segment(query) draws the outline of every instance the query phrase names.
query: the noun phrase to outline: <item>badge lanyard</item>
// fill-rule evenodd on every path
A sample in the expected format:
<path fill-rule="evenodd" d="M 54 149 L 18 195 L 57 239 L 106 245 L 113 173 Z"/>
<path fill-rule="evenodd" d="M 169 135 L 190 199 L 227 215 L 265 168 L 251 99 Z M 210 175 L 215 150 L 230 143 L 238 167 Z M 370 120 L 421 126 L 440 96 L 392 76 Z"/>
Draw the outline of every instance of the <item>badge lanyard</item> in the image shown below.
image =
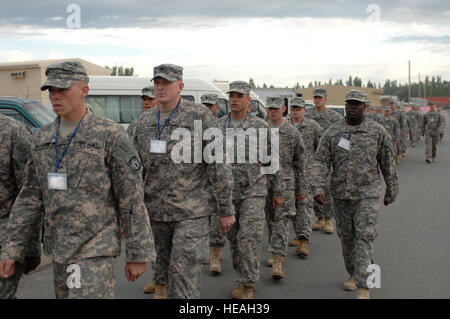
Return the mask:
<path fill-rule="evenodd" d="M 160 111 L 158 107 L 158 140 L 160 140 L 161 133 L 162 133 L 165 128 L 171 117 L 177 109 L 181 101 L 181 99 L 180 99 L 177 104 L 173 111 L 171 112 L 169 116 L 166 120 L 161 130 L 160 127 Z"/>
<path fill-rule="evenodd" d="M 75 135 L 80 124 L 84 118 L 84 115 L 83 117 L 78 123 L 71 137 L 62 154 L 58 162 L 58 142 L 59 132 L 61 121 L 59 118 L 58 129 L 56 133 L 56 141 L 55 146 L 56 156 L 55 154 L 56 162 L 56 167 L 55 172 L 57 173 L 59 167 L 68 149 L 71 142 Z"/>

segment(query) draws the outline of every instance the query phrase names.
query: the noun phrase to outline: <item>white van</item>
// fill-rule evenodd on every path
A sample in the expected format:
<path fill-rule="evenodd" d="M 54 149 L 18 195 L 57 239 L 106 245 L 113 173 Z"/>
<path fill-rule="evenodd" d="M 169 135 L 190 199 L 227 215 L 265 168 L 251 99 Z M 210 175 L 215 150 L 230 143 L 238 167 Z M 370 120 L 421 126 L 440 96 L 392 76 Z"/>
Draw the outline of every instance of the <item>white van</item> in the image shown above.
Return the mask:
<path fill-rule="evenodd" d="M 86 100 L 95 114 L 109 118 L 121 124 L 127 124 L 138 118 L 142 111 L 141 100 L 141 92 L 142 88 L 153 85 L 150 77 L 108 76 L 89 76 L 89 83 L 90 90 Z M 220 108 L 219 113 L 220 116 L 228 113 L 229 109 L 227 96 L 218 88 L 209 82 L 197 79 L 183 79 L 185 85 L 181 95 L 182 98 L 196 103 L 201 103 L 200 99 L 203 94 L 210 93 L 214 93 L 218 95 Z"/>

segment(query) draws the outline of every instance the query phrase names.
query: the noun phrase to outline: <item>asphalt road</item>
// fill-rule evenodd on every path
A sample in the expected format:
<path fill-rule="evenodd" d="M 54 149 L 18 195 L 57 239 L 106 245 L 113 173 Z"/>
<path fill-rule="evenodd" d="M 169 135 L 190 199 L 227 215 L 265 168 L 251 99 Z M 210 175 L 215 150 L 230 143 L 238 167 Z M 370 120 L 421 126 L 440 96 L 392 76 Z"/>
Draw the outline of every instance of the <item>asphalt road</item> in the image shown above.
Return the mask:
<path fill-rule="evenodd" d="M 413 148 L 409 148 L 405 158 L 398 167 L 400 186 L 400 192 L 395 203 L 387 207 L 381 206 L 379 213 L 378 236 L 375 242 L 375 263 L 381 267 L 381 288 L 371 290 L 371 298 L 450 298 L 450 131 L 450 119 L 447 115 L 447 131 L 443 142 L 438 145 L 437 163 L 427 164 L 424 160 L 424 142 Z M 345 271 L 340 243 L 336 233 L 329 235 L 319 232 L 313 232 L 310 245 L 311 255 L 306 259 L 300 259 L 295 254 L 295 248 L 290 247 L 284 266 L 285 278 L 276 282 L 271 277 L 271 268 L 265 267 L 265 262 L 270 256 L 266 239 L 263 244 L 262 252 L 260 280 L 255 293 L 254 298 L 282 299 L 337 298 L 355 298 L 355 292 L 342 291 L 342 284 L 348 277 Z M 202 266 L 201 298 L 231 298 L 231 291 L 235 287 L 237 277 L 231 265 L 230 251 L 228 243 L 223 251 L 223 273 L 219 276 L 211 276 L 208 271 L 208 266 Z M 17 298 L 54 298 L 52 272 L 51 266 L 22 278 L 17 294 Z M 127 282 L 124 273 L 124 260 L 123 255 L 116 261 L 116 298 L 149 299 L 153 295 L 146 295 L 142 292 L 145 285 L 152 280 L 153 272 L 151 268 L 134 283 Z"/>

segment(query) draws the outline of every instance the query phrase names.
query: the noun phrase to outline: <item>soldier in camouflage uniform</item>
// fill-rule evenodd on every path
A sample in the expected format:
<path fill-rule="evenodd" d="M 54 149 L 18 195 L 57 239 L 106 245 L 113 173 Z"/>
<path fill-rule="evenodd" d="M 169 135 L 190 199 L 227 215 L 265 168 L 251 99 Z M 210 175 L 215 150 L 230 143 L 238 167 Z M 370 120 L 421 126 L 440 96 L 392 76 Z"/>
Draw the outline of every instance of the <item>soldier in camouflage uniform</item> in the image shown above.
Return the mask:
<path fill-rule="evenodd" d="M 304 193 L 308 196 L 301 201 L 296 201 L 296 215 L 292 219 L 294 230 L 296 237 L 288 244 L 291 246 L 297 246 L 295 253 L 304 258 L 308 256 L 310 252 L 308 246 L 312 230 L 312 226 L 314 215 L 312 196 L 309 185 L 313 177 L 311 173 L 314 160 L 314 155 L 319 143 L 320 138 L 323 134 L 323 130 L 318 123 L 311 119 L 305 118 L 304 115 L 306 111 L 305 104 L 305 100 L 301 97 L 295 97 L 290 101 L 291 117 L 291 122 L 299 131 L 305 146 L 306 167 L 307 183 L 308 187 Z M 298 190 L 296 194 L 300 194 Z"/>
<path fill-rule="evenodd" d="M 209 259 L 203 263 L 211 265 L 209 271 L 214 274 L 221 274 L 222 268 L 220 262 L 222 258 L 221 252 L 226 242 L 226 238 L 224 234 L 220 230 L 219 221 L 219 217 L 216 215 L 211 215 L 210 218 L 209 245 L 210 249 L 209 254 Z M 206 106 L 212 113 L 215 118 L 217 118 L 217 113 L 219 109 L 218 98 L 217 94 L 205 94 L 201 96 L 201 100 L 202 104 Z"/>
<path fill-rule="evenodd" d="M 259 159 L 254 163 L 250 163 L 250 136 L 245 133 L 262 129 L 267 133 L 268 141 L 267 154 L 271 154 L 271 136 L 269 132 L 269 125 L 262 119 L 256 116 L 252 116 L 248 111 L 248 106 L 251 102 L 250 93 L 250 85 L 242 81 L 235 81 L 230 84 L 228 93 L 231 113 L 219 119 L 219 127 L 225 135 L 230 130 L 237 136 L 236 140 L 245 138 L 245 148 L 239 148 L 237 143 L 230 144 L 234 149 L 235 158 L 232 158 L 233 175 L 234 179 L 233 201 L 236 213 L 236 223 L 227 235 L 230 242 L 233 264 L 233 268 L 238 272 L 238 284 L 231 294 L 234 299 L 253 299 L 253 292 L 259 277 L 261 246 L 264 229 L 264 211 L 268 189 L 268 178 L 272 183 L 273 197 L 272 204 L 275 209 L 283 203 L 284 180 L 279 169 L 274 175 L 267 175 L 262 173 L 262 169 L 270 166 L 273 162 L 265 163 Z M 243 163 L 235 159 L 241 156 L 245 156 Z M 227 143 L 232 142 L 234 139 L 227 139 Z"/>
<path fill-rule="evenodd" d="M 383 125 L 384 115 L 384 113 L 383 115 L 384 110 L 383 106 L 376 106 L 375 109 L 376 119 L 375 117 L 376 122 L 382 125 Z"/>
<path fill-rule="evenodd" d="M 396 158 L 397 154 L 397 152 L 396 154 L 397 148 L 394 146 L 400 144 L 400 135 L 401 137 L 400 128 L 398 123 L 391 115 L 391 110 L 390 106 L 386 106 L 385 108 L 384 106 L 385 114 L 384 120 L 382 124 L 383 126 L 389 134 L 393 143 L 394 147 L 394 155 Z"/>
<path fill-rule="evenodd" d="M 419 137 L 421 133 L 419 126 L 419 117 L 418 110 L 417 112 L 412 104 L 411 107 L 410 111 L 406 113 L 407 117 L 409 118 L 410 128 L 410 138 L 411 146 L 414 147 L 416 146 L 419 140 Z"/>
<path fill-rule="evenodd" d="M 337 122 L 343 118 L 338 112 L 326 108 L 327 92 L 325 88 L 316 88 L 313 92 L 315 107 L 307 111 L 305 117 L 315 120 L 325 132 L 333 123 Z M 314 209 L 316 216 L 318 219 L 313 226 L 313 230 L 319 230 L 323 229 L 325 233 L 330 234 L 334 232 L 333 223 L 332 225 L 331 219 L 334 213 L 333 201 L 330 193 L 329 184 L 328 182 L 325 191 L 325 195 L 327 199 L 327 204 L 323 207 L 315 204 Z M 329 180 L 332 179 L 330 175 Z"/>
<path fill-rule="evenodd" d="M 443 113 L 441 108 L 438 108 L 438 111 L 441 115 L 441 119 L 443 123 L 441 132 L 440 133 L 440 143 L 444 137 L 444 134 L 446 126 L 446 118 L 444 114 Z"/>
<path fill-rule="evenodd" d="M 269 250 L 272 254 L 272 277 L 279 280 L 285 276 L 282 270 L 282 264 L 287 254 L 287 250 L 289 231 L 289 222 L 296 214 L 296 202 L 305 200 L 309 186 L 306 176 L 306 160 L 304 144 L 299 132 L 289 121 L 283 118 L 283 114 L 285 111 L 284 101 L 281 97 L 275 96 L 268 96 L 266 105 L 268 113 L 268 120 L 270 128 L 279 128 L 279 152 L 281 163 L 281 172 L 283 175 L 286 188 L 284 192 L 284 203 L 275 209 L 272 204 L 273 194 L 273 188 L 269 185 L 269 192 L 266 203 L 265 210 L 266 221 L 269 233 Z M 271 184 L 274 178 L 270 178 Z"/>
<path fill-rule="evenodd" d="M 365 109 L 366 109 L 366 115 L 368 119 L 371 119 L 377 122 L 378 122 L 378 118 L 376 113 L 374 111 L 375 108 L 372 105 L 371 107 L 370 101 L 367 101 Z"/>
<path fill-rule="evenodd" d="M 146 262 L 152 255 L 153 244 L 147 211 L 145 207 L 142 179 L 142 165 L 126 132 L 116 123 L 108 119 L 98 117 L 86 108 L 84 100 L 89 90 L 86 70 L 82 64 L 75 60 L 49 65 L 46 70 L 47 80 L 40 90 L 49 89 L 50 101 L 57 116 L 54 122 L 43 127 L 37 132 L 28 163 L 25 168 L 23 186 L 11 211 L 8 227 L 8 238 L 2 251 L 0 271 L 4 276 L 12 275 L 14 262 L 22 263 L 29 246 L 39 244 L 39 236 L 42 223 L 44 252 L 53 259 L 54 285 L 57 298 L 112 298 L 114 294 L 114 282 L 113 267 L 116 257 L 121 253 L 121 243 L 119 233 L 119 222 L 123 223 L 125 232 L 127 265 L 125 271 L 128 280 L 135 281 L 146 269 Z M 68 274 L 73 269 L 79 280 Z M 69 285 L 73 278 L 75 285 Z"/>
<path fill-rule="evenodd" d="M 424 127 L 422 132 L 422 136 L 425 136 L 425 150 L 426 160 L 428 163 L 435 162 L 436 160 L 437 145 L 439 142 L 440 135 L 444 128 L 444 121 L 442 120 L 443 116 L 437 111 L 435 102 L 429 102 L 430 111 L 425 114 L 424 119 Z"/>
<path fill-rule="evenodd" d="M 155 286 L 154 299 L 175 298 L 192 299 L 200 297 L 200 285 L 201 263 L 207 258 L 208 246 L 209 215 L 219 215 L 219 223 L 222 232 L 226 233 L 234 222 L 234 210 L 232 202 L 233 179 L 230 164 L 203 161 L 203 151 L 207 144 L 203 139 L 203 132 L 210 128 L 217 128 L 217 121 L 205 106 L 181 99 L 180 94 L 183 88 L 183 67 L 171 64 L 163 64 L 154 68 L 154 92 L 159 105 L 142 114 L 138 121 L 134 142 L 144 165 L 145 203 L 148 210 L 154 235 L 157 254 L 154 277 Z M 182 134 L 183 140 L 179 142 L 179 137 L 172 139 L 176 134 Z M 180 151 L 186 156 L 180 157 Z M 192 149 L 186 149 L 192 144 Z"/>
<path fill-rule="evenodd" d="M 313 181 L 314 199 L 319 203 L 323 204 L 325 200 L 323 190 L 329 171 L 333 168 L 331 187 L 336 209 L 335 215 L 338 235 L 341 241 L 345 265 L 350 277 L 344 284 L 345 290 L 358 290 L 357 298 L 369 298 L 369 291 L 367 281 L 369 274 L 367 267 L 372 264 L 374 253 L 373 243 L 376 236 L 377 213 L 379 206 L 379 197 L 382 191 L 380 173 L 381 169 L 386 185 L 386 190 L 383 204 L 388 205 L 394 201 L 398 192 L 398 181 L 396 167 L 394 163 L 393 148 L 390 136 L 382 126 L 365 118 L 364 113 L 365 94 L 357 90 L 350 90 L 346 96 L 346 118 L 331 126 L 322 137 L 315 156 L 316 161 L 315 174 L 317 178 Z"/>
<path fill-rule="evenodd" d="M 401 137 L 400 142 L 397 146 L 397 156 L 396 163 L 399 164 L 401 160 L 405 155 L 407 146 L 406 144 L 409 139 L 408 137 L 409 131 L 406 115 L 400 110 L 393 99 L 390 99 L 389 104 L 391 108 L 391 116 L 395 119 L 396 119 L 399 124 Z"/>
<path fill-rule="evenodd" d="M 155 98 L 153 88 L 152 86 L 147 86 L 142 89 L 142 93 L 141 97 L 142 103 L 142 109 L 144 113 L 146 111 L 157 105 L 157 101 Z M 127 128 L 127 132 L 129 136 L 133 139 L 133 136 L 135 133 L 137 122 L 137 120 L 132 121 Z"/>
<path fill-rule="evenodd" d="M 6 240 L 7 236 L 7 227 L 9 215 L 14 202 L 22 186 L 23 176 L 26 163 L 29 157 L 32 141 L 32 136 L 27 127 L 22 123 L 4 115 L 0 115 L 0 251 Z M 28 247 L 25 256 L 24 264 L 16 263 L 14 269 L 14 273 L 12 277 L 5 279 L 0 278 L 0 299 L 14 299 L 22 270 L 26 274 L 38 266 L 40 262 L 40 243 L 39 241 Z"/>

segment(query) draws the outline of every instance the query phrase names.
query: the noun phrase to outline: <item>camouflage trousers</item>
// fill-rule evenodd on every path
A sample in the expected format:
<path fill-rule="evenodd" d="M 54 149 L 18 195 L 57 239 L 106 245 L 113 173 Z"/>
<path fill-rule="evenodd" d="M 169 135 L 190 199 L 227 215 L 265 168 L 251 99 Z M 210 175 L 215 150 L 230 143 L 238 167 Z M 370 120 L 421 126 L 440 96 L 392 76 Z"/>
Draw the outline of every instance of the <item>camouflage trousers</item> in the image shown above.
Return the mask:
<path fill-rule="evenodd" d="M 22 266 L 21 264 L 16 262 L 15 265 L 14 273 L 11 277 L 6 279 L 0 278 L 0 299 L 16 299 L 16 293 L 20 278 L 21 277 L 20 272 Z M 1 252 L 1 248 L 0 246 L 0 250 Z"/>
<path fill-rule="evenodd" d="M 308 194 L 308 197 L 304 199 L 300 202 L 296 201 L 296 215 L 291 218 L 293 225 L 294 231 L 297 238 L 304 238 L 308 240 L 311 236 L 313 223 L 314 213 L 312 196 Z"/>
<path fill-rule="evenodd" d="M 432 158 L 436 157 L 437 151 L 437 147 L 436 147 L 440 140 L 439 135 L 435 136 L 425 135 L 425 154 L 427 158 Z"/>
<path fill-rule="evenodd" d="M 295 195 L 295 191 L 286 190 L 283 195 L 284 199 L 283 204 L 276 208 L 273 208 L 272 201 L 273 197 L 271 193 L 267 196 L 265 207 L 265 216 L 268 229 L 269 249 L 271 253 L 283 256 L 287 256 L 288 241 L 289 233 L 289 221 L 296 213 L 295 204 L 296 200 Z"/>
<path fill-rule="evenodd" d="M 410 135 L 410 141 L 413 142 L 418 142 L 420 139 L 420 133 L 418 128 L 416 129 L 412 129 Z"/>
<path fill-rule="evenodd" d="M 408 135 L 405 137 L 402 136 L 400 144 L 400 151 L 401 153 L 405 153 L 407 149 L 408 145 L 410 138 L 409 140 L 409 135 Z"/>
<path fill-rule="evenodd" d="M 224 234 L 220 231 L 219 220 L 220 217 L 215 215 L 210 215 L 209 218 L 210 223 L 209 224 L 209 246 L 217 246 L 224 247 L 226 240 L 226 238 Z"/>
<path fill-rule="evenodd" d="M 345 266 L 348 273 L 355 276 L 355 280 L 357 288 L 368 288 L 367 283 L 367 278 L 371 273 L 367 271 L 368 266 L 373 263 L 374 251 L 374 241 L 377 235 L 376 227 L 377 223 L 377 212 L 379 208 L 379 198 L 367 198 L 359 200 L 348 200 L 336 199 L 334 200 L 336 211 L 335 216 L 337 233 L 341 242 Z"/>
<path fill-rule="evenodd" d="M 170 299 L 196 299 L 200 298 L 200 286 L 201 262 L 208 258 L 208 230 L 209 218 L 205 216 L 200 218 L 171 222 L 162 222 L 150 219 L 155 241 L 156 254 L 157 254 L 154 271 L 154 282 L 164 285 L 168 285 L 167 296 Z"/>
<path fill-rule="evenodd" d="M 230 243 L 233 267 L 236 271 L 238 275 L 238 281 L 248 286 L 255 286 L 259 278 L 261 247 L 263 238 L 264 228 L 264 211 L 266 196 L 248 198 L 234 202 L 235 206 L 235 215 L 236 221 L 226 235 Z"/>
<path fill-rule="evenodd" d="M 114 299 L 115 279 L 113 271 L 116 257 L 106 256 L 84 259 L 72 264 L 64 264 L 53 262 L 54 284 L 55 294 L 57 299 Z"/>
<path fill-rule="evenodd" d="M 326 203 L 325 205 L 320 205 L 314 202 L 314 211 L 317 218 L 325 217 L 326 218 L 331 219 L 334 215 L 334 208 L 333 199 L 331 195 L 330 187 L 331 179 L 331 174 L 330 174 L 325 185 L 325 190 L 324 188 Z"/>

